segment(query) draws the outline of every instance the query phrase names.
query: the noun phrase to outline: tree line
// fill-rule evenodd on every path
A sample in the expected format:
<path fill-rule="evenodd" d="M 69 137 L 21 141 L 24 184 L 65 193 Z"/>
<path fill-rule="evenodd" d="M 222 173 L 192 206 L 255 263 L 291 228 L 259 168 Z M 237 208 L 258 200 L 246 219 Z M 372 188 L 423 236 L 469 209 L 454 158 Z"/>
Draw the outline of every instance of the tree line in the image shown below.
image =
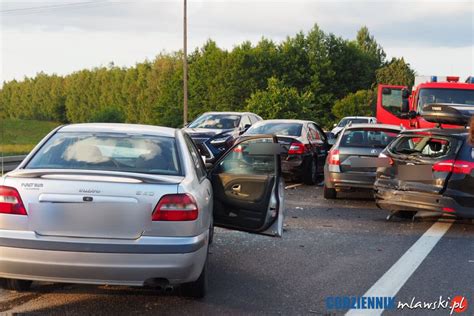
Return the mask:
<path fill-rule="evenodd" d="M 266 118 L 296 118 L 313 120 L 326 127 L 335 120 L 345 115 L 364 115 L 372 113 L 375 98 L 374 89 L 378 83 L 413 85 L 414 72 L 402 58 L 388 61 L 383 49 L 364 26 L 358 31 L 356 39 L 348 40 L 325 32 L 315 25 L 308 33 L 301 32 L 279 43 L 263 38 L 255 46 L 246 41 L 230 50 L 220 48 L 212 39 L 188 55 L 189 71 L 189 115 L 191 119 L 206 111 L 252 111 Z M 38 73 L 35 77 L 5 82 L 0 92 L 0 118 L 48 120 L 64 122 L 128 122 L 179 127 L 182 123 L 183 86 L 182 52 L 160 53 L 153 61 L 148 60 L 131 67 L 117 67 L 112 63 L 105 67 L 82 70 L 63 76 Z"/>

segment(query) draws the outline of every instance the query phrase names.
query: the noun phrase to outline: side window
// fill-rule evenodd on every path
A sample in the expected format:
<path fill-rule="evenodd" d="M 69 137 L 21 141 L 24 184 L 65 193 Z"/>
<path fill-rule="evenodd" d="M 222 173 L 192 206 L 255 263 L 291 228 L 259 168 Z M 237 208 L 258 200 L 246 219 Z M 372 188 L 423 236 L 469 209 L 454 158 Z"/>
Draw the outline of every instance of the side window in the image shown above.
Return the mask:
<path fill-rule="evenodd" d="M 253 125 L 254 124 L 260 120 L 255 116 L 253 115 L 250 115 L 251 124 Z"/>
<path fill-rule="evenodd" d="M 196 172 L 197 175 L 200 180 L 204 177 L 206 176 L 205 166 L 203 161 L 197 148 L 194 143 L 190 138 L 189 136 L 185 134 L 184 136 L 186 144 L 191 155 L 191 156 Z"/>
<path fill-rule="evenodd" d="M 327 139 L 326 135 L 322 129 L 320 127 L 316 126 L 315 125 L 316 129 L 316 130 L 320 136 L 320 139 L 324 141 L 328 140 Z"/>
<path fill-rule="evenodd" d="M 261 139 L 252 139 L 244 141 L 235 147 L 227 155 L 219 164 L 217 167 L 217 173 L 237 174 L 242 175 L 248 174 L 249 175 L 256 175 L 275 174 L 275 156 L 272 152 L 265 153 L 265 150 L 261 150 L 267 145 L 273 145 L 272 139 L 268 138 L 263 138 Z"/>
<path fill-rule="evenodd" d="M 307 134 L 306 135 L 309 141 L 313 141 L 314 140 L 314 136 L 311 131 L 311 128 L 309 126 L 303 125 L 303 129 L 301 134 L 303 135 Z"/>
<path fill-rule="evenodd" d="M 385 109 L 386 110 L 394 114 L 395 115 L 400 115 L 401 113 L 402 99 L 402 90 L 393 88 L 388 91 L 391 93 L 382 94 L 382 105 Z"/>
<path fill-rule="evenodd" d="M 315 125 L 311 124 L 310 127 L 311 133 L 313 134 L 313 138 L 316 140 L 325 140 L 325 137 L 321 132 Z"/>
<path fill-rule="evenodd" d="M 252 125 L 252 124 L 248 116 L 247 115 L 243 115 L 241 121 L 240 125 L 241 127 L 245 127 L 247 125 Z"/>

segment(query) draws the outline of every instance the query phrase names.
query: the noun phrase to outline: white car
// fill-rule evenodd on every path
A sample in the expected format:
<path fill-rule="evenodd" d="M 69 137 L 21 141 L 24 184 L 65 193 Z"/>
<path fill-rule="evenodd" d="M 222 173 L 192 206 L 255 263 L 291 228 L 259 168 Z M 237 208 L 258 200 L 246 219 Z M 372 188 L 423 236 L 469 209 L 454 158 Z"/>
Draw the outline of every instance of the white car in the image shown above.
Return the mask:
<path fill-rule="evenodd" d="M 272 136 L 255 136 L 243 138 L 221 157 L 208 172 L 195 145 L 189 136 L 181 130 L 154 126 L 122 124 L 77 124 L 57 128 L 44 138 L 16 169 L 0 179 L 0 284 L 6 289 L 27 290 L 33 281 L 169 287 L 180 283 L 186 296 L 203 297 L 206 291 L 208 250 L 213 234 L 213 225 L 260 234 L 281 236 L 284 204 L 284 187 L 281 175 L 279 153 L 271 145 L 278 145 Z"/>
<path fill-rule="evenodd" d="M 348 124 L 351 122 L 354 124 L 366 124 L 364 123 L 371 124 L 376 124 L 378 120 L 374 117 L 358 116 L 347 116 L 349 117 L 344 117 L 338 124 L 334 124 L 333 127 L 334 127 L 331 132 L 335 136 Z"/>

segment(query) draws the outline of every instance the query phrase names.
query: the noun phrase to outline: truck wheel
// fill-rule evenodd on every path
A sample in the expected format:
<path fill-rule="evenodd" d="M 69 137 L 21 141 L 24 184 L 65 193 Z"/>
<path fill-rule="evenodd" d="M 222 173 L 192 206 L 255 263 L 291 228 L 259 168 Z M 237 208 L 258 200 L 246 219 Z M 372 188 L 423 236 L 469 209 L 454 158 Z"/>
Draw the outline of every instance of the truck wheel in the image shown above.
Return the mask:
<path fill-rule="evenodd" d="M 203 269 L 199 277 L 196 281 L 182 284 L 180 287 L 182 296 L 192 298 L 199 299 L 204 298 L 207 292 L 208 286 L 208 255 L 204 264 Z"/>
<path fill-rule="evenodd" d="M 15 291 L 20 292 L 27 291 L 31 288 L 32 281 L 13 279 L 1 279 L 0 281 L 0 285 L 3 289 Z"/>
<path fill-rule="evenodd" d="M 329 188 L 324 185 L 323 190 L 323 194 L 325 199 L 336 199 L 337 197 L 337 193 L 335 189 L 333 188 Z"/>
<path fill-rule="evenodd" d="M 315 158 L 308 160 L 304 169 L 303 180 L 304 183 L 308 185 L 313 185 L 318 182 L 317 181 L 317 164 Z"/>

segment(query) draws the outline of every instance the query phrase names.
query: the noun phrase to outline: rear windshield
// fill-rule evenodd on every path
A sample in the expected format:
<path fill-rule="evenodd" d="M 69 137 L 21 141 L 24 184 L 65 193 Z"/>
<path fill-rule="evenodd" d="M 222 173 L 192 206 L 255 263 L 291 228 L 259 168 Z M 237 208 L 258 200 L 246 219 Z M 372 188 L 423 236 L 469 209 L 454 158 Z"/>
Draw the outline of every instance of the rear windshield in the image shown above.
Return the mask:
<path fill-rule="evenodd" d="M 246 133 L 246 135 L 251 134 L 249 135 L 264 134 L 271 134 L 283 136 L 301 136 L 302 127 L 302 123 L 289 123 L 277 122 L 279 123 L 273 122 L 275 123 L 268 123 L 258 124 L 251 127 Z"/>
<path fill-rule="evenodd" d="M 338 127 L 344 127 L 351 122 L 353 123 L 351 124 L 359 124 L 368 123 L 368 119 L 366 118 L 343 118 L 338 125 Z"/>
<path fill-rule="evenodd" d="M 339 147 L 353 147 L 376 148 L 385 148 L 392 140 L 396 138 L 399 132 L 394 130 L 380 129 L 372 129 L 369 128 L 365 129 L 350 129 L 345 131 L 343 135 Z"/>
<path fill-rule="evenodd" d="M 88 170 L 100 170 L 170 175 L 181 175 L 180 166 L 174 138 L 154 136 L 104 133 L 71 133 L 57 133 L 47 141 L 28 164 L 25 169 L 65 169 Z"/>
<path fill-rule="evenodd" d="M 427 135 L 412 135 L 408 136 L 403 136 L 396 140 L 389 148 L 390 152 L 400 155 L 418 156 L 428 158 L 440 158 L 449 155 L 453 150 L 456 144 L 456 140 L 452 138 L 442 137 Z"/>

